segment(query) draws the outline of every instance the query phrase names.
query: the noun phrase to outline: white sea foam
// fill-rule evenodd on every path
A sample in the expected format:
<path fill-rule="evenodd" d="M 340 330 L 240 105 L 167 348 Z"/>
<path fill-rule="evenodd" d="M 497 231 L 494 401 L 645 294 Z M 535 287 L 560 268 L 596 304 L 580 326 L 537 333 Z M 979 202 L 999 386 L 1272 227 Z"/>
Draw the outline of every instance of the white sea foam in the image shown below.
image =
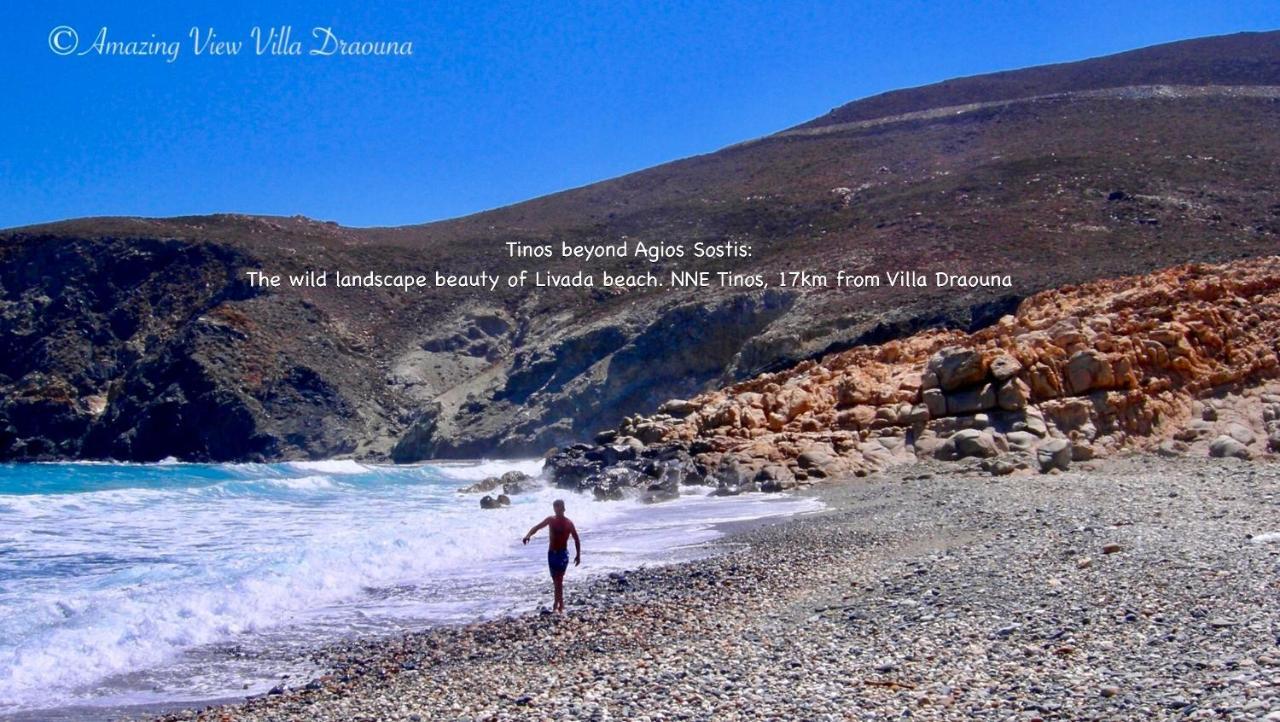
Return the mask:
<path fill-rule="evenodd" d="M 363 474 L 368 472 L 370 468 L 356 461 L 347 459 L 338 459 L 336 460 L 306 461 L 290 462 L 286 464 L 287 467 L 306 472 L 315 472 L 325 474 Z"/>
<path fill-rule="evenodd" d="M 256 482 L 266 486 L 272 486 L 289 489 L 304 490 L 333 489 L 339 484 L 333 477 L 321 475 L 309 475 L 300 477 L 288 477 L 264 479 Z"/>
<path fill-rule="evenodd" d="M 544 462 L 540 459 L 528 459 L 511 461 L 498 461 L 482 460 L 478 462 L 461 463 L 457 462 L 436 462 L 429 466 L 447 477 L 461 481 L 477 481 L 502 474 L 509 471 L 517 471 L 522 472 L 532 477 L 540 476 Z"/>
<path fill-rule="evenodd" d="M 370 467 L 346 461 L 272 465 L 129 467 L 123 473 L 140 477 L 132 487 L 94 490 L 92 485 L 59 493 L 0 495 L 0 692 L 0 714 L 17 709 L 42 709 L 74 703 L 152 702 L 239 691 L 241 679 L 193 666 L 179 653 L 215 643 L 259 644 L 281 635 L 314 644 L 316 634 L 339 634 L 386 624 L 418 624 L 476 618 L 532 606 L 544 591 L 545 551 L 541 544 L 520 545 L 520 536 L 550 511 L 550 501 L 566 492 L 548 488 L 516 496 L 511 508 L 481 512 L 473 496 L 455 494 L 457 482 L 495 475 L 514 468 L 536 474 L 541 461 L 512 463 L 484 462 L 467 466 Z M 724 500 L 693 496 L 649 507 L 631 501 L 600 503 L 570 496 L 569 509 L 585 541 L 583 572 L 592 573 L 688 556 L 672 548 L 712 538 L 714 522 L 809 510 L 818 504 L 811 500 L 747 495 Z"/>

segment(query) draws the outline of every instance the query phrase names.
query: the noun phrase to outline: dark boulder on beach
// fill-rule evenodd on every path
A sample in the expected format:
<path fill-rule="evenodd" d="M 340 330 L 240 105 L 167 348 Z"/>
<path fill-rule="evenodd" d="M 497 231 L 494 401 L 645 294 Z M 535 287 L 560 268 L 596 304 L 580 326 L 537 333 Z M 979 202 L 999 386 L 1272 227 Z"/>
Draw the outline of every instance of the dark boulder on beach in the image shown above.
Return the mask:
<path fill-rule="evenodd" d="M 501 489 L 503 494 L 509 496 L 528 492 L 538 485 L 534 478 L 523 472 L 513 470 L 498 476 L 488 477 L 472 484 L 458 489 L 459 493 L 477 493 L 488 492 Z"/>
<path fill-rule="evenodd" d="M 498 477 L 488 477 L 472 484 L 458 489 L 459 493 L 474 493 L 489 492 L 502 486 L 502 480 Z"/>
<path fill-rule="evenodd" d="M 651 504 L 676 498 L 682 485 L 708 483 L 703 470 L 698 469 L 692 457 L 682 445 L 669 443 L 664 445 L 642 446 L 621 445 L 628 453 L 618 454 L 618 445 L 597 446 L 586 444 L 575 444 L 550 455 L 544 465 L 545 473 L 556 487 L 593 495 L 596 499 L 613 500 L 634 496 Z"/>

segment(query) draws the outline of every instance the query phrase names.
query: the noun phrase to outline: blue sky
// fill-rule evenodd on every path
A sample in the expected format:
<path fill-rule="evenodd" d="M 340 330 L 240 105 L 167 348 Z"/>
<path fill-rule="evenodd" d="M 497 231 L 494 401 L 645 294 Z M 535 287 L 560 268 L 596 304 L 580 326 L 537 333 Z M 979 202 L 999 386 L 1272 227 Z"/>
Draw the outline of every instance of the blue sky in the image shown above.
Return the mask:
<path fill-rule="evenodd" d="M 789 127 L 858 97 L 958 76 L 1090 57 L 1183 38 L 1280 27 L 1280 3 L 1167 2 L 1154 9 L 1118 2 L 723 3 L 598 1 L 564 3 L 406 3 L 372 8 L 368 2 L 144 3 L 60 2 L 6 3 L 0 20 L 0 228 L 87 215 L 177 215 L 222 212 L 304 215 L 359 226 L 415 223 L 460 215 L 603 179 Z M 249 29 L 285 26 L 310 51 L 312 27 L 329 27 L 342 39 L 413 41 L 412 57 L 258 56 Z M 109 40 L 178 41 L 179 57 L 54 54 L 50 32 L 61 25 L 74 29 L 84 50 L 104 26 Z M 195 56 L 189 34 L 193 26 L 247 44 L 238 57 Z"/>

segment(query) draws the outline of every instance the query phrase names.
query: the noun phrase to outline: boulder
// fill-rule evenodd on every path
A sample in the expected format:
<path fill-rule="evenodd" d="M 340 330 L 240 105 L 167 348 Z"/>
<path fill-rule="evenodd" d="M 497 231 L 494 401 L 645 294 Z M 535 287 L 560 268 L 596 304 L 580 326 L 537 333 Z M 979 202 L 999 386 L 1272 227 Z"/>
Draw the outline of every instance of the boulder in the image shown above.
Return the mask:
<path fill-rule="evenodd" d="M 1005 435 L 1008 444 L 1011 450 L 1029 452 L 1033 450 L 1040 439 L 1034 434 L 1028 431 L 1022 430 L 1018 431 L 1011 431 Z"/>
<path fill-rule="evenodd" d="M 697 410 L 699 406 L 691 401 L 680 399 L 671 399 L 659 406 L 658 412 L 668 414 L 674 417 L 685 417 Z"/>
<path fill-rule="evenodd" d="M 1032 391 L 1033 398 L 1041 400 L 1056 398 L 1062 394 L 1061 381 L 1055 369 L 1051 366 L 1044 363 L 1037 363 L 1028 370 L 1029 385 Z"/>
<path fill-rule="evenodd" d="M 754 470 L 749 466 L 733 458 L 724 457 L 712 473 L 712 480 L 716 482 L 717 486 L 732 486 L 741 487 L 754 478 Z"/>
<path fill-rule="evenodd" d="M 1048 434 L 1048 428 L 1042 413 L 1038 408 L 1028 406 L 1023 412 L 1022 418 L 1015 420 L 1011 426 L 1012 430 L 1026 431 L 1042 438 Z"/>
<path fill-rule="evenodd" d="M 586 454 L 589 448 L 584 445 L 575 445 L 555 452 L 544 463 L 544 471 L 554 485 L 558 488 L 581 490 L 585 488 L 589 478 L 603 470 L 604 463 L 587 458 Z"/>
<path fill-rule="evenodd" d="M 625 498 L 624 487 L 596 486 L 591 487 L 593 498 L 598 501 L 617 501 Z"/>
<path fill-rule="evenodd" d="M 1022 364 L 1014 358 L 1008 354 L 1002 353 L 995 356 L 990 362 L 989 369 L 992 377 L 998 381 L 1003 382 L 1013 378 L 1019 374 L 1023 369 Z"/>
<path fill-rule="evenodd" d="M 1094 459 L 1098 452 L 1093 445 L 1083 440 L 1072 441 L 1071 450 L 1072 461 L 1086 461 Z"/>
<path fill-rule="evenodd" d="M 927 363 L 926 371 L 936 374 L 939 385 L 943 391 L 952 391 L 981 382 L 985 378 L 987 369 L 984 356 L 978 350 L 956 346 L 951 346 L 939 350 L 930 357 Z"/>
<path fill-rule="evenodd" d="M 947 413 L 952 416 L 967 414 L 972 414 L 994 408 L 996 404 L 996 393 L 992 384 L 988 383 L 978 388 L 959 391 L 946 396 Z"/>
<path fill-rule="evenodd" d="M 994 476 L 999 476 L 1008 475 L 1017 471 L 1029 469 L 1029 465 L 1025 459 L 1018 456 L 1009 455 L 985 459 L 980 463 L 980 468 Z"/>
<path fill-rule="evenodd" d="M 795 476 L 787 467 L 779 465 L 769 465 L 761 469 L 756 475 L 754 480 L 762 485 L 773 482 L 784 484 L 794 484 L 795 480 Z"/>
<path fill-rule="evenodd" d="M 984 458 L 998 456 L 999 449 L 991 432 L 977 429 L 963 429 L 952 434 L 938 451 L 940 458 L 951 460 L 972 457 Z"/>
<path fill-rule="evenodd" d="M 478 493 L 491 491 L 501 486 L 503 482 L 501 478 L 496 476 L 486 478 L 482 480 L 461 488 L 457 490 L 462 493 Z"/>
<path fill-rule="evenodd" d="M 759 484 L 759 490 L 763 492 L 774 493 L 781 492 L 792 488 L 796 486 L 796 481 L 793 479 L 770 479 Z"/>
<path fill-rule="evenodd" d="M 1256 436 L 1253 430 L 1243 424 L 1237 423 L 1230 423 L 1226 430 L 1228 435 L 1245 445 L 1250 445 L 1256 440 Z"/>
<path fill-rule="evenodd" d="M 806 448 L 797 458 L 797 464 L 802 468 L 807 470 L 816 469 L 823 469 L 833 464 L 836 459 L 833 451 L 830 446 L 818 444 Z"/>
<path fill-rule="evenodd" d="M 504 495 L 514 495 L 527 492 L 535 487 L 534 479 L 525 473 L 517 471 L 512 471 L 503 474 L 500 478 L 502 491 Z"/>
<path fill-rule="evenodd" d="M 1192 442 L 1212 436 L 1216 427 L 1212 422 L 1206 421 L 1199 419 L 1194 419 L 1174 434 L 1174 438 L 1180 441 L 1187 442 Z"/>
<path fill-rule="evenodd" d="M 921 397 L 922 401 L 926 408 L 928 413 L 931 418 L 938 418 L 947 415 L 947 399 L 941 389 L 935 388 L 931 388 L 922 392 Z"/>
<path fill-rule="evenodd" d="M 659 423 L 644 423 L 636 427 L 633 436 L 645 445 L 657 443 L 665 439 L 667 432 L 667 427 Z"/>
<path fill-rule="evenodd" d="M 927 429 L 916 437 L 913 444 L 917 458 L 941 458 L 940 454 L 945 442 L 936 432 L 930 429 Z"/>
<path fill-rule="evenodd" d="M 1247 460 L 1252 456 L 1247 446 L 1231 436 L 1225 434 L 1216 438 L 1210 443 L 1209 452 L 1209 456 L 1215 458 L 1235 458 Z"/>
<path fill-rule="evenodd" d="M 485 495 L 480 500 L 480 507 L 483 509 L 496 509 L 502 506 L 498 499 L 491 495 Z"/>
<path fill-rule="evenodd" d="M 680 495 L 678 484 L 667 482 L 662 482 L 649 485 L 644 491 L 642 491 L 639 498 L 642 503 L 652 504 L 677 499 Z"/>
<path fill-rule="evenodd" d="M 1046 440 L 1039 445 L 1036 451 L 1036 460 L 1042 473 L 1046 473 L 1054 469 L 1065 471 L 1069 468 L 1072 459 L 1073 451 L 1071 443 L 1067 439 L 1055 438 Z"/>
<path fill-rule="evenodd" d="M 1030 395 L 1030 387 L 1020 379 L 1013 378 L 1000 385 L 996 393 L 996 403 L 1002 410 L 1011 411 L 1021 410 L 1027 406 Z"/>
<path fill-rule="evenodd" d="M 672 458 L 652 460 L 646 463 L 642 469 L 647 475 L 658 480 L 663 483 L 678 486 L 682 484 L 700 484 L 704 481 L 695 471 L 692 461 L 683 454 Z"/>
<path fill-rule="evenodd" d="M 1072 392 L 1076 394 L 1083 394 L 1093 389 L 1108 389 L 1115 383 L 1110 364 L 1095 350 L 1091 349 L 1079 350 L 1071 356 L 1067 365 L 1067 377 Z"/>

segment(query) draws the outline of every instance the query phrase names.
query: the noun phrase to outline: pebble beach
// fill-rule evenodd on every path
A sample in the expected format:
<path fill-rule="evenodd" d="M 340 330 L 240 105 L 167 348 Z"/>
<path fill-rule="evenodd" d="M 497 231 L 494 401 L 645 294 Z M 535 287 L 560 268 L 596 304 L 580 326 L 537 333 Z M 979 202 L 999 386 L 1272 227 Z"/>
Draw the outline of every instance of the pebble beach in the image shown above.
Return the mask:
<path fill-rule="evenodd" d="M 285 680 L 273 693 L 228 706 L 170 712 L 161 721 L 397 720 L 866 720 L 896 718 L 939 720 L 1280 720 L 1280 466 L 1233 460 L 1191 460 L 1132 454 L 1061 473 L 991 477 L 972 465 L 918 464 L 808 489 L 827 505 L 823 512 L 733 528 L 700 560 L 582 580 L 569 572 L 565 616 L 538 613 L 463 626 L 435 628 L 393 639 L 355 640 L 314 652 L 326 673 L 312 680 Z M 590 564 L 591 540 L 584 537 L 584 564 Z"/>

